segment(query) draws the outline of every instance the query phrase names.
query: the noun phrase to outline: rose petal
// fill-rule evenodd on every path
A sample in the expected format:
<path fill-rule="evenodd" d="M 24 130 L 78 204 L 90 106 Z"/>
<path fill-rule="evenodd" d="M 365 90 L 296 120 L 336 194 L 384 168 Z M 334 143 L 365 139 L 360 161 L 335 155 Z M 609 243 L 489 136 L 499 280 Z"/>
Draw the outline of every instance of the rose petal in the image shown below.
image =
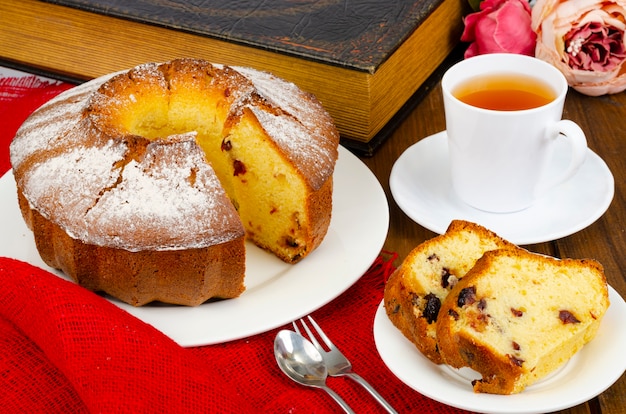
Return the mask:
<path fill-rule="evenodd" d="M 501 8 L 491 16 L 496 22 L 496 27 L 493 36 L 502 51 L 530 55 L 534 55 L 534 51 L 536 39 L 536 35 L 530 26 L 531 22 L 530 10 L 527 11 L 522 5 L 528 3 L 509 1 Z"/>
<path fill-rule="evenodd" d="M 466 42 L 472 42 L 476 40 L 475 33 L 475 28 L 477 23 L 489 14 L 495 10 L 500 7 L 501 4 L 506 2 L 508 0 L 483 0 L 480 4 L 480 11 L 472 13 L 466 16 L 464 20 L 465 28 L 460 40 Z"/>
<path fill-rule="evenodd" d="M 535 41 L 536 35 L 531 29 L 531 10 L 527 0 L 486 0 L 481 3 L 481 11 L 465 16 L 465 28 L 460 40 L 467 42 L 472 42 L 465 54 L 466 58 L 479 54 L 494 53 L 514 53 L 530 55 L 534 54 Z"/>
<path fill-rule="evenodd" d="M 478 44 L 474 42 L 469 45 L 464 54 L 464 58 L 466 59 L 479 55 Z"/>
<path fill-rule="evenodd" d="M 476 28 L 475 30 L 477 24 L 479 20 L 483 18 L 484 12 L 477 12 L 468 15 L 465 17 L 464 22 L 465 27 L 460 39 L 461 41 L 466 42 L 472 42 L 476 40 L 475 34 Z"/>

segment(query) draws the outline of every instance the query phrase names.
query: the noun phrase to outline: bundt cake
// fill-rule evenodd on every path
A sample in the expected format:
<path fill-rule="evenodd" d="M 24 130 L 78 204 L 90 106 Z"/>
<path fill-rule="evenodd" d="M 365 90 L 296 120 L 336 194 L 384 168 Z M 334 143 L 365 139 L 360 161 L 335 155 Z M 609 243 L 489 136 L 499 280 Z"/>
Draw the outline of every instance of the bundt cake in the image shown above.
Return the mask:
<path fill-rule="evenodd" d="M 384 293 L 384 305 L 389 319 L 424 355 L 437 364 L 442 362 L 436 343 L 436 329 L 439 310 L 448 293 L 486 251 L 502 248 L 517 248 L 516 246 L 504 240 L 492 232 L 479 225 L 466 221 L 456 220 L 451 222 L 445 233 L 427 241 L 414 248 L 386 282 Z"/>
<path fill-rule="evenodd" d="M 483 378 L 473 382 L 474 391 L 499 394 L 517 393 L 561 366 L 594 337 L 609 304 L 607 283 L 601 264 L 591 260 L 556 259 L 519 249 L 515 250 L 499 250 L 487 252 L 452 290 L 442 305 L 437 323 L 437 339 L 441 356 L 446 364 L 458 368 L 467 366 L 480 373 Z"/>
<path fill-rule="evenodd" d="M 245 237 L 288 263 L 296 263 L 320 245 L 331 221 L 333 173 L 338 154 L 339 136 L 329 115 L 315 97 L 270 74 L 247 68 L 226 67 L 195 59 L 182 59 L 164 63 L 143 64 L 131 70 L 93 80 L 63 93 L 33 113 L 19 129 L 9 149 L 22 215 L 33 232 L 39 254 L 48 265 L 59 269 L 90 290 L 103 291 L 136 307 L 154 301 L 195 306 L 212 298 L 234 298 L 244 291 Z"/>

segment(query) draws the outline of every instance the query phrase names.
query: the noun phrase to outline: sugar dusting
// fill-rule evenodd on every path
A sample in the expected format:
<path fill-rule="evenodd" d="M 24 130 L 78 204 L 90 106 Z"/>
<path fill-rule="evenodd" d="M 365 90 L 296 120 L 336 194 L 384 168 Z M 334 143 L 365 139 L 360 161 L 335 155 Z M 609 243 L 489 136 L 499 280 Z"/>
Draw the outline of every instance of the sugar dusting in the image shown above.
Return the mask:
<path fill-rule="evenodd" d="M 269 73 L 242 67 L 234 68 L 252 82 L 260 96 L 273 106 L 281 109 L 281 116 L 274 115 L 255 107 L 251 109 L 266 131 L 286 152 L 291 160 L 297 165 L 305 164 L 312 168 L 307 169 L 308 173 L 319 179 L 327 177 L 334 170 L 334 161 L 337 157 L 337 142 L 327 142 L 333 140 L 338 141 L 338 136 L 329 136 L 328 131 L 334 131 L 332 120 L 319 103 L 292 83 L 279 78 Z"/>
<path fill-rule="evenodd" d="M 71 236 L 86 243 L 135 251 L 142 250 L 171 250 L 206 247 L 243 236 L 243 230 L 235 211 L 229 204 L 215 174 L 204 158 L 204 154 L 195 141 L 195 134 L 168 137 L 168 141 L 151 143 L 142 159 L 125 162 L 129 148 L 123 140 L 113 139 L 97 144 L 97 140 L 85 140 L 84 135 L 92 131 L 82 131 L 78 126 L 85 122 L 82 114 L 90 96 L 103 81 L 92 81 L 67 91 L 37 110 L 22 126 L 11 146 L 11 160 L 15 169 L 32 158 L 36 158 L 22 182 L 23 193 L 32 205 L 45 217 L 59 225 Z M 217 208 L 219 203 L 223 203 L 231 209 Z M 37 157 L 41 152 L 47 155 Z"/>
<path fill-rule="evenodd" d="M 11 163 L 14 168 L 18 168 L 26 158 L 31 155 L 34 149 L 41 149 L 46 150 L 55 146 L 55 141 L 62 137 L 68 129 L 68 125 L 77 125 L 84 109 L 85 97 L 88 90 L 84 87 L 79 86 L 66 91 L 53 99 L 37 110 L 37 116 L 31 116 L 22 124 L 10 146 Z"/>
<path fill-rule="evenodd" d="M 315 168 L 308 169 L 311 176 L 305 176 L 312 182 L 323 183 L 325 179 L 332 171 L 334 166 L 333 159 L 330 154 L 327 147 L 315 139 L 311 139 L 309 131 L 293 118 L 284 116 L 277 116 L 254 107 L 250 108 L 268 134 L 274 138 L 286 151 L 290 158 L 297 166 L 309 163 L 314 160 L 312 164 Z"/>
<path fill-rule="evenodd" d="M 224 209 L 223 204 L 228 205 L 228 201 L 213 171 L 204 160 L 204 154 L 195 142 L 194 137 L 190 134 L 189 139 L 178 142 L 154 142 L 149 145 L 144 158 L 139 161 L 133 160 L 125 165 L 118 184 L 103 193 L 97 204 L 85 216 L 91 231 L 91 236 L 113 244 L 140 245 L 145 249 L 160 249 L 195 248 L 222 243 L 241 236 L 243 232 L 240 227 L 229 223 L 238 221 L 235 209 Z"/>

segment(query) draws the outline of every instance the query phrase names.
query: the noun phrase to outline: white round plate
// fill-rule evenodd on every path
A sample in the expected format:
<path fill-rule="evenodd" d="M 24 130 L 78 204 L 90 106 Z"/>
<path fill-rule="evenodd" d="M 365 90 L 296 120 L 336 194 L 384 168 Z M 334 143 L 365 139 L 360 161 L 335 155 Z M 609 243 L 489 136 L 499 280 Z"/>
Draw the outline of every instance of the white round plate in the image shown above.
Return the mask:
<path fill-rule="evenodd" d="M 550 193 L 539 199 L 530 207 L 522 211 L 511 213 L 489 213 L 474 208 L 461 201 L 452 188 L 449 169 L 447 134 L 443 132 L 425 138 L 408 148 L 394 164 L 390 177 L 390 190 L 399 207 L 413 220 L 426 228 L 439 234 L 443 234 L 453 219 L 460 219 L 480 224 L 513 243 L 521 245 L 545 242 L 567 236 L 581 230 L 594 222 L 608 209 L 614 194 L 614 178 L 604 161 L 592 151 L 588 150 L 586 161 L 571 179 L 554 188 Z M 558 172 L 565 168 L 568 162 L 567 150 L 559 151 L 557 146 L 553 168 Z"/>
<path fill-rule="evenodd" d="M 603 392 L 619 379 L 626 369 L 626 360 L 623 356 L 626 332 L 623 328 L 626 317 L 626 303 L 614 289 L 609 286 L 610 305 L 602 321 L 595 338 L 587 344 L 562 367 L 542 380 L 532 385 L 519 394 L 509 395 L 499 395 L 474 393 L 470 380 L 481 376 L 468 368 L 457 370 L 445 365 L 436 365 L 426 358 L 420 352 L 392 323 L 386 315 L 383 301 L 379 306 L 374 320 L 374 336 L 378 351 L 387 367 L 403 382 L 421 394 L 440 402 L 454 407 L 482 413 L 505 414 L 536 414 L 562 410 L 585 402 Z"/>
<path fill-rule="evenodd" d="M 161 331 L 183 346 L 195 346 L 219 343 L 246 337 L 273 329 L 309 313 L 334 299 L 355 283 L 367 270 L 380 252 L 388 232 L 389 216 L 387 200 L 378 180 L 360 160 L 341 146 L 339 159 L 335 168 L 332 220 L 326 237 L 321 245 L 307 257 L 295 265 L 289 265 L 251 244 L 247 245 L 245 291 L 239 298 L 203 304 L 197 307 L 172 306 L 163 304 L 134 307 L 108 297 L 111 302 Z M 28 262 L 66 278 L 62 273 L 52 270 L 43 263 L 36 249 L 31 231 L 25 226 L 18 207 L 13 175 L 10 171 L 0 179 L 0 227 L 3 233 L 0 243 L 0 255 Z"/>

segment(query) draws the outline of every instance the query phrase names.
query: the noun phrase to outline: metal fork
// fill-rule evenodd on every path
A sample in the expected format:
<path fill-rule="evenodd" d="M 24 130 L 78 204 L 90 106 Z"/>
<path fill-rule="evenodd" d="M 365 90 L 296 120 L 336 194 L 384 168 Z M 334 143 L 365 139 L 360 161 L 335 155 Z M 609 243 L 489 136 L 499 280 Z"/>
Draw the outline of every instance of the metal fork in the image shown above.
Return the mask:
<path fill-rule="evenodd" d="M 300 322 L 307 333 L 310 340 L 322 355 L 328 370 L 328 374 L 332 376 L 347 376 L 365 388 L 377 401 L 381 405 L 390 413 L 397 414 L 395 410 L 368 382 L 359 375 L 353 372 L 351 363 L 332 342 L 309 314 L 307 318 L 316 331 L 316 332 L 329 349 L 328 351 L 322 347 L 309 327 L 304 318 L 300 319 Z M 293 325 L 296 332 L 302 335 L 295 320 Z"/>

